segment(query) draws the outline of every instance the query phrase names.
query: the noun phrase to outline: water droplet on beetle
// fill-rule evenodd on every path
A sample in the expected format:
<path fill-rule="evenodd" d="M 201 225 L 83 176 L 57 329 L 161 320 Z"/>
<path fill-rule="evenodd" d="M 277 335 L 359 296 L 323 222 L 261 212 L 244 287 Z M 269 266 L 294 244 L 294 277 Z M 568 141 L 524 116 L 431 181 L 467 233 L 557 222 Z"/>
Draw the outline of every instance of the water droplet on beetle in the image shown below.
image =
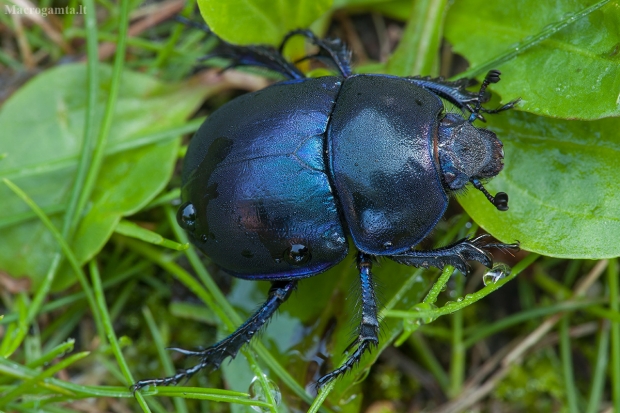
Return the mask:
<path fill-rule="evenodd" d="M 250 384 L 248 392 L 252 400 L 267 402 L 268 400 L 266 396 L 265 391 L 261 382 L 258 377 L 255 376 Z M 271 380 L 264 376 L 268 384 L 268 390 L 272 397 L 276 405 L 280 404 L 282 396 L 279 387 Z M 251 406 L 253 410 L 262 413 L 270 412 L 270 409 L 266 407 L 256 406 Z"/>
<path fill-rule="evenodd" d="M 182 205 L 177 212 L 177 221 L 180 226 L 184 229 L 188 231 L 192 231 L 195 229 L 196 219 L 196 210 L 194 206 L 191 202 L 187 202 Z"/>
<path fill-rule="evenodd" d="M 392 247 L 393 245 L 393 243 L 389 241 L 386 242 L 385 241 L 383 245 L 384 249 L 388 249 Z"/>
<path fill-rule="evenodd" d="M 497 283 L 500 280 L 511 274 L 511 268 L 507 265 L 503 263 L 498 263 L 493 266 L 492 269 L 483 275 L 483 282 L 485 286 L 488 285 Z"/>
<path fill-rule="evenodd" d="M 202 242 L 206 242 L 208 238 L 206 234 L 202 234 L 200 238 Z"/>
<path fill-rule="evenodd" d="M 311 252 L 309 247 L 303 244 L 296 243 L 291 245 L 284 253 L 283 257 L 285 261 L 292 265 L 301 265 L 306 263 L 310 260 L 311 256 Z"/>

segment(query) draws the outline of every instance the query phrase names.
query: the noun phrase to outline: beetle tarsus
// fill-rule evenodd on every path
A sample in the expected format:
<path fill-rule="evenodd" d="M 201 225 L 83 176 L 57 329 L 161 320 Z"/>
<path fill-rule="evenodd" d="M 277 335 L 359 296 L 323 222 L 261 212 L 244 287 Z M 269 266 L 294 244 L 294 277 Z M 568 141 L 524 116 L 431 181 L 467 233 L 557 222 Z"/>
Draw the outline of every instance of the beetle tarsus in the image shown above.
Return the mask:
<path fill-rule="evenodd" d="M 359 273 L 361 284 L 361 323 L 358 332 L 357 338 L 348 346 L 346 351 L 355 349 L 346 361 L 338 368 L 319 378 L 316 383 L 318 389 L 322 388 L 328 383 L 349 371 L 359 363 L 364 353 L 365 353 L 378 345 L 378 339 L 379 323 L 377 315 L 377 307 L 374 283 L 371 272 L 372 266 L 372 256 L 359 252 L 357 259 L 357 266 Z"/>
<path fill-rule="evenodd" d="M 217 369 L 228 356 L 234 358 L 240 350 L 269 320 L 282 303 L 288 299 L 295 288 L 297 281 L 277 281 L 272 283 L 267 300 L 248 320 L 229 336 L 211 347 L 200 351 L 187 350 L 176 348 L 171 349 L 183 354 L 200 357 L 200 362 L 191 368 L 185 369 L 172 376 L 163 378 L 142 380 L 135 383 L 131 388 L 132 392 L 148 386 L 165 386 L 177 383 L 182 380 L 190 378 L 199 371 L 209 366 Z"/>

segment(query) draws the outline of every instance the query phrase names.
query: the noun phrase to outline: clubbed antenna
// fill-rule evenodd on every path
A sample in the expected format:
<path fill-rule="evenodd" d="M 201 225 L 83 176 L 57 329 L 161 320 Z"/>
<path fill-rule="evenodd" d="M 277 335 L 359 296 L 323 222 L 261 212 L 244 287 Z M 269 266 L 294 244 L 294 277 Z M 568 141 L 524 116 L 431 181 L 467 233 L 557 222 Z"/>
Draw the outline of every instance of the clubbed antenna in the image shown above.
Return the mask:
<path fill-rule="evenodd" d="M 486 90 L 489 84 L 499 82 L 501 72 L 498 70 L 490 70 L 487 74 L 480 88 L 474 109 L 470 116 L 468 120 L 471 123 L 473 123 L 475 119 L 479 118 L 479 113 L 482 108 L 482 102 L 484 101 Z"/>
<path fill-rule="evenodd" d="M 480 181 L 476 179 L 470 179 L 471 183 L 473 184 L 475 188 L 481 191 L 487 198 L 497 209 L 501 211 L 505 211 L 509 209 L 508 204 L 508 195 L 504 192 L 498 192 L 495 197 L 490 194 L 484 187 Z"/>

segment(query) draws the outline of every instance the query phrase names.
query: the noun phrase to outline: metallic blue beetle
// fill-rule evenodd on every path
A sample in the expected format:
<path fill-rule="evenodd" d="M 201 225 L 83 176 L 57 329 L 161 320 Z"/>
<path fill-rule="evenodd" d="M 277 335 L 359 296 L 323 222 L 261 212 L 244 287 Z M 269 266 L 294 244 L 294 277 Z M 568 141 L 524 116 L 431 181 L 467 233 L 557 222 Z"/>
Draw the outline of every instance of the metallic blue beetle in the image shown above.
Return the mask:
<path fill-rule="evenodd" d="M 227 356 L 234 357 L 290 295 L 299 279 L 322 273 L 348 256 L 348 236 L 357 250 L 357 262 L 362 288 L 361 323 L 351 356 L 341 367 L 319 379 L 320 387 L 352 368 L 365 351 L 378 344 L 377 308 L 371 270 L 373 257 L 386 257 L 406 265 L 441 268 L 450 264 L 467 274 L 469 260 L 492 266 L 491 248 L 517 248 L 515 244 L 490 244 L 485 236 L 474 239 L 464 239 L 440 249 L 425 251 L 414 248 L 435 226 L 446 210 L 449 194 L 471 182 L 500 210 L 506 210 L 508 198 L 504 192 L 491 197 L 479 181 L 496 176 L 503 168 L 503 146 L 494 133 L 471 125 L 483 113 L 494 113 L 514 107 L 515 101 L 494 110 L 482 109 L 487 85 L 499 81 L 499 71 L 490 71 L 477 94 L 466 91 L 467 80 L 453 82 L 427 78 L 405 78 L 383 75 L 353 75 L 350 68 L 350 54 L 339 40 L 321 40 L 308 31 L 300 30 L 289 33 L 284 42 L 297 33 L 308 37 L 321 51 L 314 56 L 337 68 L 341 76 L 307 78 L 277 50 L 266 46 L 239 47 L 225 44 L 220 54 L 233 60 L 233 65 L 259 65 L 283 74 L 290 79 L 240 97 L 221 107 L 204 122 L 190 143 L 184 163 L 182 200 L 177 219 L 195 244 L 218 265 L 236 277 L 273 282 L 268 299 L 249 320 L 227 338 L 205 350 L 181 352 L 200 357 L 200 363 L 171 377 L 140 381 L 134 385 L 134 390 L 149 385 L 168 385 L 190 376 L 206 366 L 218 367 Z M 456 113 L 446 113 L 441 97 L 471 114 L 468 119 Z"/>

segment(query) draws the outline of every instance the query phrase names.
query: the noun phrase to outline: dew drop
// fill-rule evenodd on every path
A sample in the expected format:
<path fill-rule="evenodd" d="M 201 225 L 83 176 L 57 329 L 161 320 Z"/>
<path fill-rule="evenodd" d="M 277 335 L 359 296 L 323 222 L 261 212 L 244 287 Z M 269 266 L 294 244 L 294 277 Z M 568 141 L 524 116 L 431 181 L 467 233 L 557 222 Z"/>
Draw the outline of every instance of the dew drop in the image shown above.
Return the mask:
<path fill-rule="evenodd" d="M 266 396 L 265 391 L 261 382 L 258 377 L 255 376 L 252 381 L 249 387 L 248 393 L 250 394 L 250 399 L 258 401 L 267 402 L 268 400 Z M 279 405 L 281 401 L 281 393 L 277 385 L 271 380 L 264 376 L 269 388 L 268 390 L 272 397 L 276 405 Z M 270 411 L 270 409 L 266 407 L 256 406 L 251 406 L 253 410 L 261 413 L 265 413 Z"/>
<path fill-rule="evenodd" d="M 492 269 L 483 275 L 483 282 L 485 286 L 497 283 L 500 280 L 511 274 L 511 268 L 507 265 L 503 263 L 498 263 L 493 266 Z"/>
<path fill-rule="evenodd" d="M 296 243 L 291 245 L 284 253 L 283 257 L 289 264 L 294 265 L 302 265 L 308 262 L 311 258 L 311 252 L 309 247 L 303 244 Z"/>
<path fill-rule="evenodd" d="M 188 231 L 192 231 L 195 229 L 196 219 L 196 211 L 194 206 L 191 202 L 187 202 L 182 205 L 177 212 L 177 221 L 179 225 L 183 228 Z"/>
<path fill-rule="evenodd" d="M 389 241 L 385 241 L 387 242 L 384 242 L 383 246 L 386 250 L 392 247 L 393 245 L 393 243 Z"/>
<path fill-rule="evenodd" d="M 414 306 L 413 310 L 418 312 L 427 313 L 437 309 L 437 306 L 431 303 L 422 302 Z M 416 324 L 419 325 L 428 324 L 434 321 L 436 317 L 429 314 L 425 314 L 424 316 L 416 320 Z"/>
<path fill-rule="evenodd" d="M 202 242 L 206 242 L 208 238 L 206 234 L 203 234 L 200 239 L 201 239 Z"/>

